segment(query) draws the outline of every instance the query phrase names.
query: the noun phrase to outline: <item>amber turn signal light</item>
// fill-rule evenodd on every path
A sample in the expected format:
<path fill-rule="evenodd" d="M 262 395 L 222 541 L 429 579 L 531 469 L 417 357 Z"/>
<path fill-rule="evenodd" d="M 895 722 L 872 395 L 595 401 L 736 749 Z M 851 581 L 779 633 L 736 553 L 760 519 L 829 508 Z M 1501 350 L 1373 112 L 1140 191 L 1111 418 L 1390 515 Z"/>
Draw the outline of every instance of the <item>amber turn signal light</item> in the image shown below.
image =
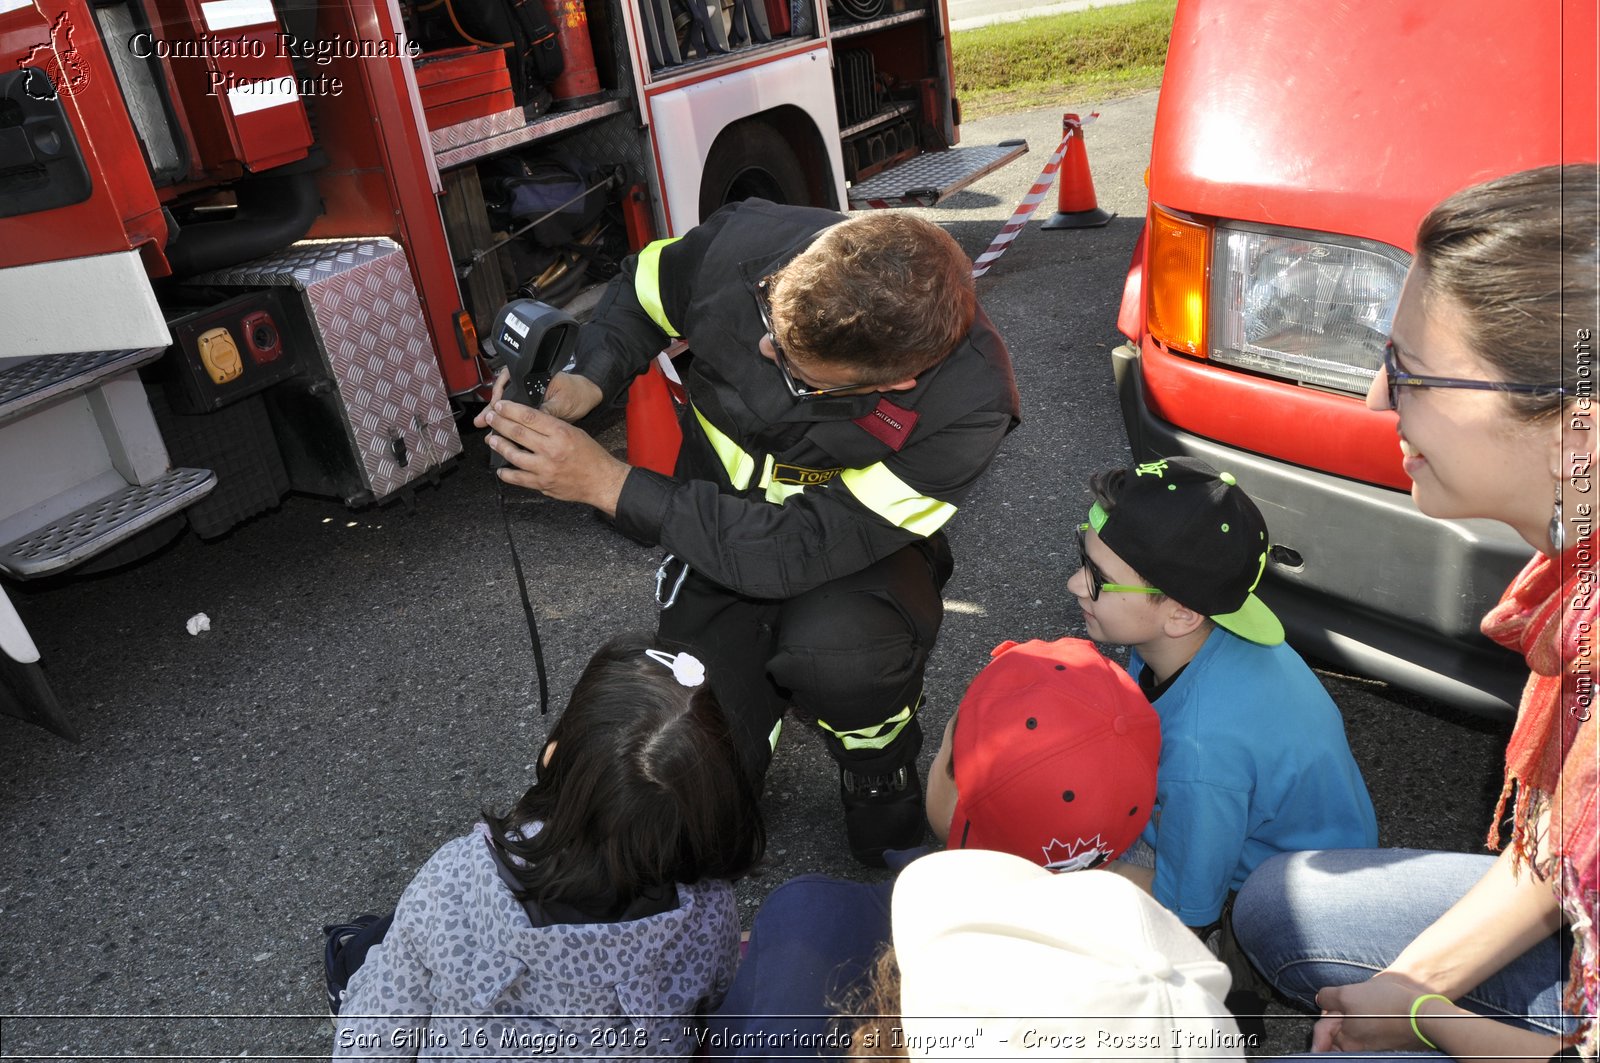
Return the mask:
<path fill-rule="evenodd" d="M 1168 348 L 1192 355 L 1204 357 L 1206 293 L 1212 235 L 1210 226 L 1178 216 L 1159 207 L 1151 206 L 1148 222 L 1146 281 L 1148 330 L 1153 338 Z"/>

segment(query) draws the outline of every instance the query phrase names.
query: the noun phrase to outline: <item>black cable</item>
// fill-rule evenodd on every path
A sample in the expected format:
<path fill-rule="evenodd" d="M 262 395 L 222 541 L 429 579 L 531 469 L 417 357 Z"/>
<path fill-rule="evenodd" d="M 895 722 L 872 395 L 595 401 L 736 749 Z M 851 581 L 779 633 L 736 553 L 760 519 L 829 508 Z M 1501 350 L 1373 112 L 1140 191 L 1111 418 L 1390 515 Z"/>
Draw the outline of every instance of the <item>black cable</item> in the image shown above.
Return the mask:
<path fill-rule="evenodd" d="M 541 644 L 523 570 L 512 533 L 505 501 L 505 482 L 495 474 L 499 507 L 505 529 L 521 600 L 527 622 L 539 686 L 540 716 L 546 715 L 548 711 L 548 688 L 546 667 Z"/>

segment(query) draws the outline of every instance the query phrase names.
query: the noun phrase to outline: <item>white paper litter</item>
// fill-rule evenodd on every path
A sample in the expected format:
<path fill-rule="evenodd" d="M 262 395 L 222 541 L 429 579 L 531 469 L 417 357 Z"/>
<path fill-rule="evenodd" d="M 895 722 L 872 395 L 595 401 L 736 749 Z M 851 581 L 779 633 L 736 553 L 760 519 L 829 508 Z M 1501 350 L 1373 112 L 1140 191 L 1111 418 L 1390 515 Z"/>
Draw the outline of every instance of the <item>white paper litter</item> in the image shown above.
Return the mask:
<path fill-rule="evenodd" d="M 209 617 L 204 613 L 199 613 L 189 618 L 186 624 L 187 631 L 191 635 L 197 635 L 204 631 L 209 631 L 211 627 L 211 623 Z"/>

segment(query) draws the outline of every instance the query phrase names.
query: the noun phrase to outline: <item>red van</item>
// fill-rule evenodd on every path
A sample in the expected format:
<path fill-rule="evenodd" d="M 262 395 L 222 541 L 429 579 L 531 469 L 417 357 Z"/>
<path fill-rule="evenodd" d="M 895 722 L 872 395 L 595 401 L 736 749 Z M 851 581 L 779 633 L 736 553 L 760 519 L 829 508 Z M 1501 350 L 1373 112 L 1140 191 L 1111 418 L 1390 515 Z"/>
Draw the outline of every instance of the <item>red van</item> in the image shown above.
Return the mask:
<path fill-rule="evenodd" d="M 1478 621 L 1531 553 L 1527 545 L 1503 526 L 1481 521 L 1443 522 L 1422 516 L 1412 504 L 1398 449 L 1395 415 L 1366 410 L 1363 396 L 1377 371 L 1421 216 L 1443 196 L 1481 180 L 1539 165 L 1597 159 L 1597 22 L 1595 0 L 1450 0 L 1378 0 L 1349 4 L 1288 0 L 1179 0 L 1160 97 L 1148 173 L 1149 211 L 1129 272 L 1117 325 L 1132 342 L 1115 350 L 1114 365 L 1127 432 L 1137 458 L 1190 454 L 1231 472 L 1261 505 L 1275 543 L 1263 592 L 1303 653 L 1484 713 L 1509 713 L 1527 673 L 1522 661 L 1479 635 Z"/>

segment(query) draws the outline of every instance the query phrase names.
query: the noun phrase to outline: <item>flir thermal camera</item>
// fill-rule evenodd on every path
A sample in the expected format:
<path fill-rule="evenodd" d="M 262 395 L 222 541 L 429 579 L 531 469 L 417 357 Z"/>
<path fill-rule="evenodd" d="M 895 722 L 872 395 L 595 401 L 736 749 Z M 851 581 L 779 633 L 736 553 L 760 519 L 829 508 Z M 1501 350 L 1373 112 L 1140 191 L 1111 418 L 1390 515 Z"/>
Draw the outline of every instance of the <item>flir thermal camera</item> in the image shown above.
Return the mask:
<path fill-rule="evenodd" d="M 566 366 L 576 345 L 579 328 L 577 321 L 562 309 L 531 299 L 522 298 L 508 302 L 497 314 L 490 334 L 497 359 L 510 373 L 510 380 L 503 394 L 504 398 L 534 407 L 541 406 L 552 377 Z M 498 453 L 490 452 L 494 468 L 507 464 Z"/>

